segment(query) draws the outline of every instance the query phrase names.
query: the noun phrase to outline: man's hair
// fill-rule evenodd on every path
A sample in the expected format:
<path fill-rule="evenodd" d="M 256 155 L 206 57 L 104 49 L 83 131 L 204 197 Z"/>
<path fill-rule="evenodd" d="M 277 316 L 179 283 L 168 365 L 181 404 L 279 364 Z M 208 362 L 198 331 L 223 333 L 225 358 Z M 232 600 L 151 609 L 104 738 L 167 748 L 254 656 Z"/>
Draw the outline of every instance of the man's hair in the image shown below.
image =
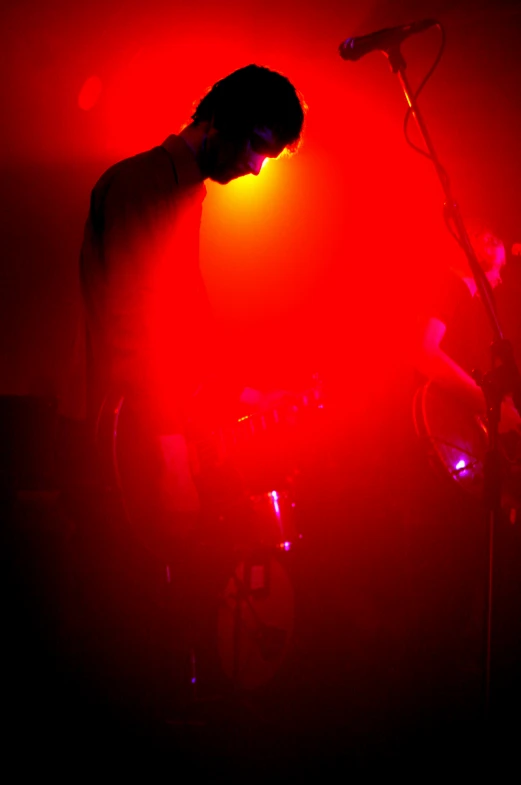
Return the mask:
<path fill-rule="evenodd" d="M 233 138 L 249 137 L 255 127 L 268 127 L 280 142 L 290 149 L 296 149 L 301 134 L 304 118 L 304 104 L 291 82 L 284 76 L 265 67 L 252 64 L 235 71 L 214 84 L 197 106 L 192 118 L 195 123 L 213 120 L 215 128 Z"/>

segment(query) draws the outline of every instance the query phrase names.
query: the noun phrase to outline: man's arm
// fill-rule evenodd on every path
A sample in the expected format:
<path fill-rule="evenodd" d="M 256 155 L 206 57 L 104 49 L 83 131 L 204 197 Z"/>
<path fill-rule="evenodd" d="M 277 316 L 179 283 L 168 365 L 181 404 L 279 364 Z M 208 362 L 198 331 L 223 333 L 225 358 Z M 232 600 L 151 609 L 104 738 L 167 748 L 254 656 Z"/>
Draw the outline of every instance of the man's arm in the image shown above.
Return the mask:
<path fill-rule="evenodd" d="M 446 331 L 446 326 L 443 321 L 436 317 L 428 317 L 421 332 L 415 354 L 415 367 L 428 379 L 434 381 L 464 401 L 475 413 L 484 415 L 486 411 L 485 399 L 482 391 L 471 376 L 448 355 L 440 346 Z M 500 431 L 504 432 L 512 429 L 521 430 L 521 418 L 515 409 L 511 398 L 507 397 L 502 403 Z"/>
<path fill-rule="evenodd" d="M 467 372 L 459 365 L 440 347 L 446 331 L 446 326 L 442 320 L 436 317 L 428 317 L 420 333 L 415 353 L 415 365 L 418 371 L 430 380 L 434 381 L 462 399 L 476 412 L 485 413 L 484 397 L 481 389 Z"/>

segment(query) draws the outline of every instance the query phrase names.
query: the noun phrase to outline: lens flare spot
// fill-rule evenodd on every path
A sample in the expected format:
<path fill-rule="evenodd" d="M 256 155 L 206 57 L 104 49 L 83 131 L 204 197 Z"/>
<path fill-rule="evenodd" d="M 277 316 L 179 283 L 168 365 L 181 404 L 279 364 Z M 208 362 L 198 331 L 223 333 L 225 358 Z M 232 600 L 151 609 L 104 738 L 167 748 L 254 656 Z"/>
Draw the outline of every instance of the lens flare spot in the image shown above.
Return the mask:
<path fill-rule="evenodd" d="M 79 108 L 85 111 L 91 110 L 97 103 L 101 94 L 103 86 L 101 80 L 98 76 L 93 75 L 87 78 L 80 89 L 78 96 L 78 104 Z"/>

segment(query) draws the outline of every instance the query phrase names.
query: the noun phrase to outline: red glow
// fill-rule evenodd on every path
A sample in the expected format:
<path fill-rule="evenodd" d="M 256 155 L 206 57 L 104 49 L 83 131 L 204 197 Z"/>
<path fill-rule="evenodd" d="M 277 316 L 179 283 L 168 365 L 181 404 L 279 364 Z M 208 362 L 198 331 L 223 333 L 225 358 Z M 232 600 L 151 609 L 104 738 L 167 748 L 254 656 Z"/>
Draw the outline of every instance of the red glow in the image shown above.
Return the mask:
<path fill-rule="evenodd" d="M 101 80 L 98 76 L 94 75 L 87 78 L 80 89 L 78 96 L 78 104 L 79 108 L 85 111 L 91 110 L 97 103 L 101 94 L 103 87 Z"/>
<path fill-rule="evenodd" d="M 78 93 L 78 105 L 84 112 L 96 107 L 91 123 L 81 126 L 81 159 L 93 158 L 96 176 L 107 164 L 154 146 L 189 122 L 195 103 L 217 79 L 251 61 L 284 72 L 300 90 L 309 108 L 302 146 L 295 156 L 281 155 L 275 167 L 264 161 L 262 177 L 242 177 L 224 187 L 210 182 L 204 207 L 201 237 L 201 265 L 214 309 L 233 337 L 238 363 L 254 369 L 270 365 L 267 357 L 273 350 L 273 375 L 292 367 L 345 369 L 347 386 L 350 365 L 364 378 L 363 389 L 350 385 L 348 395 L 359 399 L 358 409 L 369 408 L 368 387 L 386 396 L 394 367 L 405 358 L 418 297 L 426 290 L 431 267 L 446 260 L 453 250 L 441 217 L 442 201 L 432 168 L 406 146 L 401 128 L 406 105 L 382 55 L 352 65 L 337 57 L 337 21 L 319 41 L 316 58 L 302 57 L 301 34 L 288 41 L 287 29 L 313 27 L 302 6 L 298 23 L 292 18 L 267 34 L 247 16 L 209 12 L 204 22 L 187 12 L 186 19 L 156 28 L 125 30 L 114 24 L 110 49 L 90 66 L 104 77 L 88 76 Z M 346 31 L 361 29 L 362 19 L 345 19 Z M 356 402 L 348 400 L 349 411 L 357 409 Z"/>

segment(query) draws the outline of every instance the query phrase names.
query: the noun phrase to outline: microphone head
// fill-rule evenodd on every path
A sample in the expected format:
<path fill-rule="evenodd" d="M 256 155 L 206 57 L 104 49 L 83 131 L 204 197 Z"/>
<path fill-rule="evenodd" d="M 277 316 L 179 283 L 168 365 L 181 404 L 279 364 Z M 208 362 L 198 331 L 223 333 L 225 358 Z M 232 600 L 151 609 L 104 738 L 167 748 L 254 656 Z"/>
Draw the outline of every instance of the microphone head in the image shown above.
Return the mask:
<path fill-rule="evenodd" d="M 339 53 L 342 59 L 349 61 L 355 61 L 372 51 L 381 51 L 386 52 L 392 47 L 397 46 L 411 35 L 422 32 L 431 27 L 439 24 L 435 19 L 424 19 L 409 24 L 391 28 L 386 28 L 367 35 L 348 38 L 339 45 Z"/>

